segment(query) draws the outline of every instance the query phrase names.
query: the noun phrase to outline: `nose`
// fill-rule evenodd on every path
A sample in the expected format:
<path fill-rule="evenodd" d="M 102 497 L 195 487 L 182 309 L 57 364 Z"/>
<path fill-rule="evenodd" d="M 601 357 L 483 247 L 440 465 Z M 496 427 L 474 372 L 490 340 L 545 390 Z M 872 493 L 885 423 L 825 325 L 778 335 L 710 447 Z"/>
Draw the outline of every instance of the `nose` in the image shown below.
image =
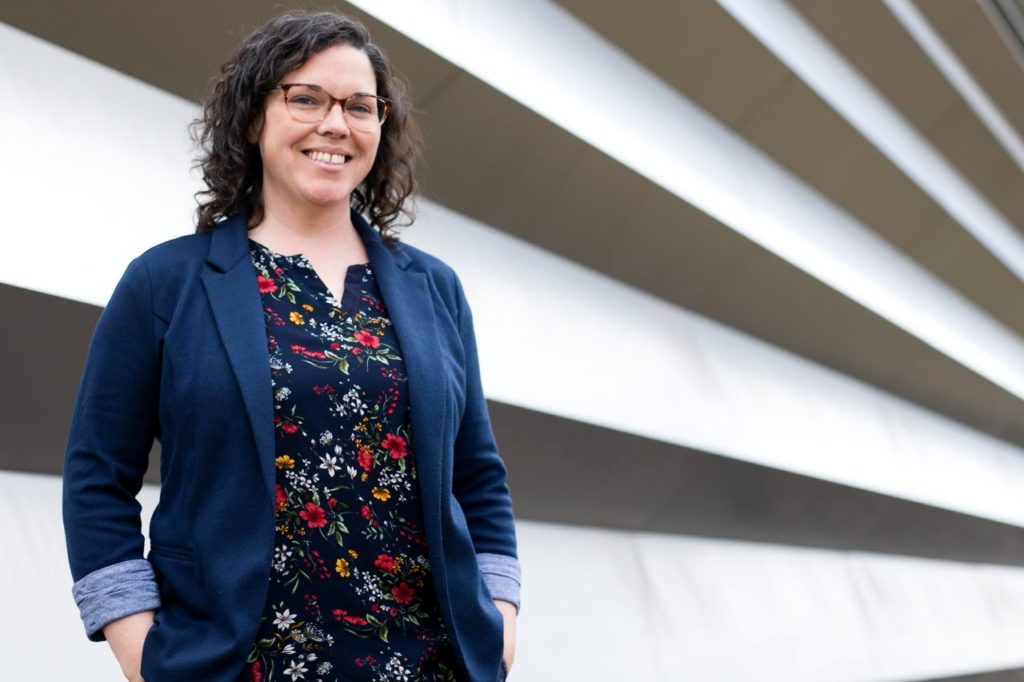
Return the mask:
<path fill-rule="evenodd" d="M 334 102 L 321 122 L 318 128 L 318 132 L 325 135 L 333 135 L 346 136 L 350 133 L 342 106 L 340 102 Z"/>

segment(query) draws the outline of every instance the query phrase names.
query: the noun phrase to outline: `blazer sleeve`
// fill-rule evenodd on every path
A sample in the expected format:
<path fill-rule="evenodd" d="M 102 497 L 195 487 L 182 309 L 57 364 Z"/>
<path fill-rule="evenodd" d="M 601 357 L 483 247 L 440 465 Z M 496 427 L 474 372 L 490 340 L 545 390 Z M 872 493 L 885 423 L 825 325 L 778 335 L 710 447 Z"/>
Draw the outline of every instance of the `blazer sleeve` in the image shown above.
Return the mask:
<path fill-rule="evenodd" d="M 459 333 L 465 354 L 466 403 L 464 413 L 456 434 L 453 481 L 453 492 L 465 515 L 483 577 L 493 597 L 513 603 L 518 610 L 520 602 L 521 571 L 517 556 L 517 546 L 512 503 L 507 480 L 507 470 L 498 452 L 482 387 L 472 314 L 461 283 L 456 276 Z"/>
<path fill-rule="evenodd" d="M 68 555 L 74 584 L 73 591 L 88 637 L 96 642 L 104 639 L 102 628 L 116 618 L 159 607 L 160 601 L 152 567 L 143 556 L 144 545 L 140 516 L 141 506 L 136 500 L 148 462 L 148 456 L 157 432 L 160 364 L 150 278 L 145 264 L 137 259 L 130 264 L 101 315 L 90 346 L 70 428 L 63 473 L 63 516 Z"/>

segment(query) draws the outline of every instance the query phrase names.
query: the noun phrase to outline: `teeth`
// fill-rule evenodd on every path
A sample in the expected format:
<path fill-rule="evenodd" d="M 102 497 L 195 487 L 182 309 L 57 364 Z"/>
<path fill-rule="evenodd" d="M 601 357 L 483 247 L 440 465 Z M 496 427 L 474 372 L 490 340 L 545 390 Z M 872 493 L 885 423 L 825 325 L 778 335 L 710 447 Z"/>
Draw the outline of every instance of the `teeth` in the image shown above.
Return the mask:
<path fill-rule="evenodd" d="M 318 151 L 311 151 L 306 153 L 311 159 L 335 165 L 342 165 L 345 161 L 345 155 L 334 154 Z"/>

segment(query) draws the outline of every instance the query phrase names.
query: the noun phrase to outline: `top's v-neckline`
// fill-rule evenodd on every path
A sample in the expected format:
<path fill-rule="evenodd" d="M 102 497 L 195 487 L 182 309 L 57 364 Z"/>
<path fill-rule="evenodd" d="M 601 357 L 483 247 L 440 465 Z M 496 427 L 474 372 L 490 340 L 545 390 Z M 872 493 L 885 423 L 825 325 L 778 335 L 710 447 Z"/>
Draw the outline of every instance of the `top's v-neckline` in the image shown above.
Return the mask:
<path fill-rule="evenodd" d="M 351 316 L 354 312 L 354 305 L 359 295 L 359 285 L 361 281 L 363 272 L 369 268 L 370 263 L 354 263 L 347 266 L 342 283 L 341 296 L 337 297 L 308 258 L 303 253 L 291 254 L 282 254 L 275 251 L 260 242 L 249 238 L 250 243 L 255 244 L 273 259 L 281 259 L 300 266 L 310 271 L 315 279 L 316 284 L 320 289 L 322 294 L 326 293 L 329 302 Z"/>

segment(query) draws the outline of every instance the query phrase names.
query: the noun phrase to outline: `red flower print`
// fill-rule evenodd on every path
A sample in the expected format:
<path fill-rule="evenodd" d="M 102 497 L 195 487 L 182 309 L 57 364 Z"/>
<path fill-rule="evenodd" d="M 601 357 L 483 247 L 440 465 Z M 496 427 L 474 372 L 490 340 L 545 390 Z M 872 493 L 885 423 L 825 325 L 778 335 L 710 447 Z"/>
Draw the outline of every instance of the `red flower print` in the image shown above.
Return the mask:
<path fill-rule="evenodd" d="M 367 621 L 365 617 L 352 615 L 349 615 L 347 611 L 343 609 L 335 609 L 331 612 L 337 622 L 343 620 L 348 624 L 364 626 L 367 625 Z"/>
<path fill-rule="evenodd" d="M 397 603 L 405 605 L 410 603 L 414 596 L 414 590 L 407 583 L 403 581 L 396 586 L 391 588 L 391 593 Z"/>
<path fill-rule="evenodd" d="M 357 456 L 358 464 L 366 471 L 371 471 L 373 464 L 373 458 L 371 452 L 366 448 L 361 448 Z"/>
<path fill-rule="evenodd" d="M 325 513 L 322 508 L 311 502 L 305 504 L 305 509 L 299 512 L 299 516 L 307 522 L 308 527 L 313 528 L 320 528 L 327 525 Z"/>
<path fill-rule="evenodd" d="M 306 350 L 304 346 L 297 344 L 291 344 L 290 349 L 295 353 L 304 353 Z"/>
<path fill-rule="evenodd" d="M 277 288 L 276 282 L 272 279 L 261 275 L 257 275 L 258 289 L 261 294 L 268 293 L 273 293 Z"/>
<path fill-rule="evenodd" d="M 328 507 L 332 509 L 334 509 L 336 506 L 338 502 L 336 498 L 332 497 L 331 496 L 328 500 Z"/>
<path fill-rule="evenodd" d="M 354 355 L 358 355 L 362 353 L 362 349 L 355 347 L 356 348 L 351 349 L 352 354 Z"/>
<path fill-rule="evenodd" d="M 285 508 L 287 504 L 287 497 L 282 486 L 280 484 L 276 484 L 275 489 L 275 505 L 278 510 L 281 510 Z"/>
<path fill-rule="evenodd" d="M 375 566 L 380 569 L 389 572 L 395 568 L 396 562 L 394 558 L 386 554 L 380 554 L 375 561 Z"/>
<path fill-rule="evenodd" d="M 251 664 L 251 674 L 252 682 L 262 682 L 261 662 L 256 661 Z"/>
<path fill-rule="evenodd" d="M 283 269 L 279 267 L 278 267 L 273 271 L 278 275 L 282 275 L 283 273 Z"/>
<path fill-rule="evenodd" d="M 340 343 L 336 342 L 332 342 L 329 347 L 332 350 L 336 351 L 340 349 L 341 347 Z"/>
<path fill-rule="evenodd" d="M 287 422 L 282 424 L 281 429 L 288 435 L 293 435 L 299 431 L 298 426 L 291 422 Z"/>
<path fill-rule="evenodd" d="M 401 459 L 407 455 L 406 443 L 405 439 L 395 434 L 388 434 L 383 440 L 381 444 L 384 449 L 388 450 L 392 459 Z"/>
<path fill-rule="evenodd" d="M 379 337 L 364 330 L 360 330 L 353 335 L 361 345 L 373 348 L 378 348 L 380 345 L 380 341 Z"/>
<path fill-rule="evenodd" d="M 369 521 L 372 517 L 372 513 L 369 506 L 364 504 L 360 509 L 360 513 L 363 519 Z"/>

